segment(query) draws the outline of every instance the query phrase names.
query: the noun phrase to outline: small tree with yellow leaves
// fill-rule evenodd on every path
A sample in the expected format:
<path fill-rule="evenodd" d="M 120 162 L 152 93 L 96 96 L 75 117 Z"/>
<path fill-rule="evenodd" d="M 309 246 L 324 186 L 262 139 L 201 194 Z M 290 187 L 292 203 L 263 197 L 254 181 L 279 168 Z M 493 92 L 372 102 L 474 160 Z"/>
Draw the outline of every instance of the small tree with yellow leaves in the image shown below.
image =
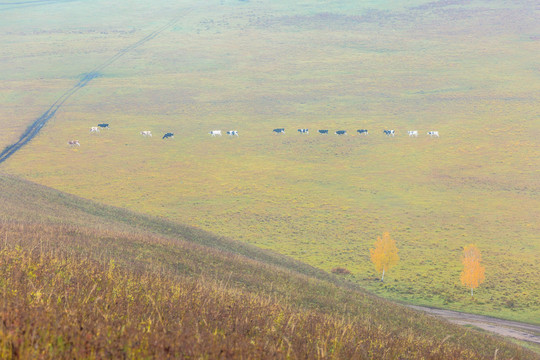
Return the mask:
<path fill-rule="evenodd" d="M 389 232 L 384 232 L 382 238 L 378 237 L 374 249 L 370 249 L 371 259 L 378 273 L 382 273 L 381 281 L 384 281 L 385 272 L 398 263 L 399 259 L 398 252 L 395 241 L 391 238 Z"/>
<path fill-rule="evenodd" d="M 464 268 L 461 274 L 461 283 L 471 289 L 471 296 L 473 296 L 473 289 L 477 288 L 485 279 L 485 268 L 480 264 L 481 260 L 481 255 L 479 249 L 473 244 L 469 244 L 471 245 L 465 246 L 463 254 L 462 261 Z"/>

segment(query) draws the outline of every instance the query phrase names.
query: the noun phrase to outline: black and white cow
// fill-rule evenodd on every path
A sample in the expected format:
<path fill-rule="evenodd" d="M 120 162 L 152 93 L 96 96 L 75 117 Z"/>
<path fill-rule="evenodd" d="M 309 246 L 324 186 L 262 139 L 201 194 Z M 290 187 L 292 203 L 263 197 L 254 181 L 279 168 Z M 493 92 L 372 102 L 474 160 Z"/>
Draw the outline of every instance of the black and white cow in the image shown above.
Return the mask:
<path fill-rule="evenodd" d="M 435 136 L 435 137 L 439 137 L 439 132 L 437 131 L 430 131 L 426 133 L 432 137 Z"/>
<path fill-rule="evenodd" d="M 80 144 L 78 140 L 69 140 L 68 143 L 68 145 L 72 147 L 75 146 L 79 146 L 80 148 Z"/>
<path fill-rule="evenodd" d="M 329 130 L 319 130 L 317 131 L 321 134 L 328 134 L 329 132 Z"/>
<path fill-rule="evenodd" d="M 383 130 L 384 134 L 387 136 L 393 136 L 391 137 L 395 136 L 395 130 Z"/>
<path fill-rule="evenodd" d="M 285 132 L 285 129 L 283 128 L 275 128 L 277 129 L 273 129 L 273 133 L 274 132 L 277 134 L 281 134 Z"/>
<path fill-rule="evenodd" d="M 213 130 L 208 133 L 214 137 L 215 136 L 222 136 L 221 130 Z"/>
<path fill-rule="evenodd" d="M 302 134 L 307 134 L 309 133 L 309 129 L 305 128 L 301 129 L 296 130 Z"/>
<path fill-rule="evenodd" d="M 152 135 L 151 131 L 147 130 L 148 131 L 141 131 L 140 134 L 145 137 L 152 137 Z"/>
<path fill-rule="evenodd" d="M 361 134 L 368 135 L 368 130 L 366 129 L 360 129 L 356 131 L 361 135 Z"/>
<path fill-rule="evenodd" d="M 347 131 L 345 130 L 339 130 L 334 133 L 337 135 L 347 135 Z"/>
<path fill-rule="evenodd" d="M 164 135 L 162 138 L 163 139 L 174 138 L 174 134 L 170 132 L 169 132 L 165 134 Z"/>
<path fill-rule="evenodd" d="M 232 137 L 233 136 L 239 136 L 238 133 L 238 131 L 234 130 L 230 130 L 232 131 L 227 131 L 227 134 Z"/>
<path fill-rule="evenodd" d="M 103 123 L 96 125 L 101 128 L 109 129 L 109 124 L 107 123 Z"/>

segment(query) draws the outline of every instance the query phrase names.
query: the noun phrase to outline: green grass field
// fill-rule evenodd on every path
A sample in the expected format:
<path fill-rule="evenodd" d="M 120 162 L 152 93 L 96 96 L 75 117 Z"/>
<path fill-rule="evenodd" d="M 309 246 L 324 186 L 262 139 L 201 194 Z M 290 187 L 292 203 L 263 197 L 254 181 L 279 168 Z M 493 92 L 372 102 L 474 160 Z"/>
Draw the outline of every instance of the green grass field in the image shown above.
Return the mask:
<path fill-rule="evenodd" d="M 535 51 L 540 30 L 529 1 L 474 2 L 398 2 L 391 6 L 374 2 L 303 2 L 292 6 L 285 2 L 217 1 L 201 5 L 191 2 L 121 3 L 115 9 L 103 2 L 6 10 L 0 9 L 0 45 L 6 51 L 0 60 L 0 146 L 8 145 L 82 75 L 176 16 L 187 13 L 175 27 L 118 60 L 72 98 L 32 142 L 1 166 L 3 171 L 83 197 L 188 224 L 281 253 L 328 271 L 337 265 L 350 269 L 354 280 L 371 291 L 392 299 L 540 323 L 539 159 L 539 75 Z M 468 291 L 459 282 L 461 247 L 470 243 L 478 244 L 484 259 L 486 278 L 471 301 Z M 401 260 L 381 285 L 369 260 L 369 249 L 383 231 L 389 231 L 397 242 Z M 238 129 L 239 139 L 211 138 L 207 131 Z M 349 130 L 349 137 L 317 136 L 314 129 Z M 110 122 L 111 129 L 91 136 L 88 129 L 100 122 Z M 396 128 L 397 136 L 391 140 L 381 135 L 384 128 Z M 82 148 L 68 149 L 66 141 L 78 137 Z M 369 128 L 369 137 L 352 136 L 355 129 Z M 441 139 L 431 139 L 424 134 L 429 130 L 439 130 Z M 171 130 L 177 137 L 163 142 L 159 135 Z M 286 135 L 273 136 L 272 128 L 286 127 Z M 152 129 L 153 139 L 143 139 L 138 132 Z M 408 138 L 405 131 L 419 129 L 420 138 Z M 299 127 L 311 128 L 308 137 L 295 132 Z"/>

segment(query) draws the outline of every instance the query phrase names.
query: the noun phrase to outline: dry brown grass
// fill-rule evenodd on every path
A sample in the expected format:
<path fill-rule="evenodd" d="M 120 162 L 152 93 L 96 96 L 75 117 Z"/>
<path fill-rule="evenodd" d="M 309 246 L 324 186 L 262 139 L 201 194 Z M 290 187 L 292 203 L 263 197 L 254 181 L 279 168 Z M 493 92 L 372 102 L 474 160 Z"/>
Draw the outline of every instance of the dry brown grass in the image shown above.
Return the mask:
<path fill-rule="evenodd" d="M 1 201 L 0 216 L 0 358 L 46 359 L 139 358 L 312 358 L 451 359 L 491 359 L 498 348 L 498 359 L 536 359 L 535 354 L 497 338 L 448 324 L 365 293 L 353 284 L 282 256 L 181 225 L 97 204 L 10 177 L 0 176 Z"/>
<path fill-rule="evenodd" d="M 5 222 L 0 225 L 0 281 L 1 305 L 0 358 L 7 358 L 252 358 L 289 358 L 474 359 L 489 358 L 487 348 L 501 348 L 508 358 L 533 358 L 519 348 L 473 333 L 462 334 L 460 328 L 445 325 L 434 319 L 417 315 L 396 305 L 311 278 L 218 250 L 157 236 L 140 235 L 124 231 L 94 230 L 77 226 Z"/>

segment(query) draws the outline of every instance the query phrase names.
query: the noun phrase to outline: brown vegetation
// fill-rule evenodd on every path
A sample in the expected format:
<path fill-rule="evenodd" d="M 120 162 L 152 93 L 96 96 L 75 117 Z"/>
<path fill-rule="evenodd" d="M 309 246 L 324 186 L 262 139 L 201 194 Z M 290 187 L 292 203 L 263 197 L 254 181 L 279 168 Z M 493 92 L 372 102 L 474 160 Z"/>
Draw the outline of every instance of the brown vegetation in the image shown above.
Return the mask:
<path fill-rule="evenodd" d="M 336 267 L 331 270 L 331 271 L 333 274 L 344 275 L 350 275 L 351 273 L 348 269 L 341 267 Z"/>
<path fill-rule="evenodd" d="M 159 229 L 168 234 L 184 232 L 184 236 L 167 236 L 152 228 L 159 221 L 60 194 L 41 187 L 0 177 L 0 187 L 10 181 L 12 186 L 5 187 L 0 225 L 0 318 L 0 358 L 49 359 L 98 358 L 326 358 L 435 359 L 491 359 L 498 348 L 498 358 L 533 359 L 534 354 L 496 338 L 448 324 L 364 293 L 351 284 L 343 283 L 322 271 L 307 275 L 309 270 L 276 255 L 217 238 L 170 223 Z M 38 202 L 56 209 L 55 214 L 66 214 L 63 221 L 15 221 L 13 213 L 16 208 L 30 220 Z M 87 225 L 71 224 L 86 212 Z M 119 219 L 132 219 L 132 227 L 122 223 Z"/>

